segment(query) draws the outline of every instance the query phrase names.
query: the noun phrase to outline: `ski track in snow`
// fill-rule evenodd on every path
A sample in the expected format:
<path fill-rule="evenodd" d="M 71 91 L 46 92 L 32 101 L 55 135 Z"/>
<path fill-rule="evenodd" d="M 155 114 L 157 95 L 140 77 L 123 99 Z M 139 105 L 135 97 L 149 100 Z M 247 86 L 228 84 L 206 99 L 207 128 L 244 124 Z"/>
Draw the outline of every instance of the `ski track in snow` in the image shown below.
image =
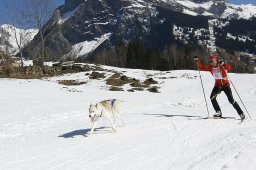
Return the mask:
<path fill-rule="evenodd" d="M 138 92 L 111 92 L 105 89 L 104 80 L 89 80 L 85 73 L 69 74 L 57 77 L 38 80 L 28 80 L 0 79 L 0 101 L 2 105 L 0 113 L 0 170 L 38 169 L 42 170 L 47 169 L 55 170 L 72 169 L 101 170 L 116 169 L 133 170 L 139 169 L 152 170 L 156 169 L 165 170 L 169 169 L 190 170 L 212 169 L 217 170 L 235 170 L 246 169 L 253 170 L 256 166 L 256 131 L 256 121 L 247 119 L 244 123 L 239 124 L 238 116 L 223 93 L 218 96 L 218 100 L 225 116 L 237 119 L 203 119 L 207 114 L 199 78 L 196 71 L 174 71 L 166 72 L 124 69 L 114 68 L 105 66 L 105 68 L 121 72 L 125 71 L 125 75 L 145 80 L 151 74 L 155 80 L 160 82 L 160 93 Z M 89 103 L 104 100 L 110 98 L 116 98 L 126 101 L 122 104 L 122 118 L 127 125 L 123 127 L 120 121 L 117 125 L 117 132 L 113 133 L 107 121 L 102 118 L 96 126 L 95 134 L 88 136 L 91 126 L 88 116 Z M 230 74 L 230 77 L 239 90 L 240 94 L 254 120 L 255 118 L 255 88 L 256 80 L 253 75 L 245 74 Z M 88 80 L 89 83 L 78 86 L 64 87 L 56 82 L 63 79 Z M 202 72 L 202 76 L 207 96 L 209 96 L 213 85 L 213 79 L 210 74 Z M 212 115 L 213 110 L 208 97 L 208 105 Z M 233 89 L 234 98 L 239 101 L 237 97 Z"/>

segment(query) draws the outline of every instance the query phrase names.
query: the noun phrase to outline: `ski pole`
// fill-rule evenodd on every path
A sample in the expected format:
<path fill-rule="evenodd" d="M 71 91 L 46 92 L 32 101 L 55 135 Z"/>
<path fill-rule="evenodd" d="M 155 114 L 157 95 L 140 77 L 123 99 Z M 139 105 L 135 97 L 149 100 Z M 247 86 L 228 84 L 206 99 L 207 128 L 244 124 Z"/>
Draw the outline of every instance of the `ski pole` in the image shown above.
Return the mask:
<path fill-rule="evenodd" d="M 236 93 L 238 96 L 240 100 L 243 105 L 243 106 L 245 109 L 251 120 L 252 120 L 252 119 L 246 107 L 239 94 L 233 83 L 227 74 L 227 77 L 229 81 L 232 85 L 236 92 Z M 225 68 L 221 65 L 223 69 Z"/>
<path fill-rule="evenodd" d="M 239 94 L 238 93 L 238 92 L 233 83 L 229 78 L 228 76 L 228 78 L 236 92 L 239 98 L 245 109 L 251 120 L 252 120 L 252 119 L 246 107 Z"/>
<path fill-rule="evenodd" d="M 198 69 L 201 82 L 201 84 L 203 92 L 206 105 L 208 116 L 209 118 L 210 116 L 208 106 L 206 99 L 204 88 L 202 79 L 200 70 L 199 69 L 198 64 L 197 62 L 197 67 Z"/>

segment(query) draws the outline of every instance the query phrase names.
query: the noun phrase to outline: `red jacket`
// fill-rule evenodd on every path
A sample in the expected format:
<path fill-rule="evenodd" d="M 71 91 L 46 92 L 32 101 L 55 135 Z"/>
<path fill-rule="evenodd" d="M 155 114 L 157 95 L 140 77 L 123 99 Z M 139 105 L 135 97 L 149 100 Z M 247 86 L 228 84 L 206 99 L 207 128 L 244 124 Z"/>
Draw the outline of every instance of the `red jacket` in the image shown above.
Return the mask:
<path fill-rule="evenodd" d="M 230 84 L 228 80 L 227 71 L 231 70 L 231 66 L 228 64 L 224 64 L 226 65 L 222 66 L 218 63 L 217 62 L 217 67 L 213 67 L 213 66 L 209 64 L 207 65 L 202 65 L 199 59 L 197 62 L 198 69 L 201 71 L 207 71 L 211 72 L 211 73 L 215 79 L 215 86 L 220 87 L 230 86 Z"/>

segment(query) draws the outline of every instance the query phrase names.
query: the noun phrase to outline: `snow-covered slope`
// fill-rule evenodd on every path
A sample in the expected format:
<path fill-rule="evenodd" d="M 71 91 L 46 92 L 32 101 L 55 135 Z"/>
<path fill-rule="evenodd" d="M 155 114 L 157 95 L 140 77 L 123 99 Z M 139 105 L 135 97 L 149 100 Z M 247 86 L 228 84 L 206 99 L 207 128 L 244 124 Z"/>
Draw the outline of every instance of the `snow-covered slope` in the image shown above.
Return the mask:
<path fill-rule="evenodd" d="M 183 12 L 187 14 L 198 15 L 210 16 L 223 18 L 227 18 L 231 19 L 232 18 L 239 19 L 243 18 L 244 19 L 249 19 L 254 16 L 256 16 L 256 6 L 250 4 L 236 5 L 228 3 L 224 0 L 214 1 L 205 1 L 199 3 L 191 0 L 177 0 L 177 1 L 173 3 L 176 3 L 184 8 Z"/>
<path fill-rule="evenodd" d="M 112 70 L 143 80 L 151 76 L 160 83 L 160 93 L 150 93 L 145 91 L 137 92 L 110 92 L 105 84 L 104 80 L 90 80 L 86 73 L 69 74 L 63 76 L 38 80 L 28 80 L 0 79 L 0 99 L 1 103 L 0 118 L 0 170 L 28 170 L 32 169 L 43 170 L 47 169 L 58 170 L 70 169 L 75 170 L 117 170 L 121 169 L 132 170 L 165 170 L 169 169 L 190 170 L 212 169 L 217 170 L 239 170 L 243 169 L 254 170 L 256 166 L 256 122 L 247 119 L 244 123 L 238 124 L 238 116 L 233 108 L 228 102 L 226 97 L 223 93 L 218 97 L 219 103 L 223 111 L 224 116 L 231 117 L 230 119 L 216 120 L 201 119 L 207 115 L 198 72 L 189 70 L 164 72 L 113 68 L 108 66 L 103 68 L 110 70 L 106 74 L 110 76 Z M 86 135 L 92 126 L 88 116 L 89 103 L 111 98 L 116 98 L 124 101 L 122 105 L 122 117 L 126 123 L 124 127 L 118 124 L 117 133 L 112 133 L 107 120 L 101 119 L 96 128 L 96 133 L 90 136 Z M 253 119 L 255 120 L 256 84 L 255 75 L 243 74 L 229 74 Z M 209 96 L 213 86 L 214 81 L 210 73 L 201 72 L 207 97 Z M 58 80 L 70 80 L 85 81 L 88 83 L 78 86 L 64 86 L 57 83 Z M 210 114 L 214 113 L 208 97 L 207 101 L 210 108 Z M 241 105 L 234 91 L 234 96 Z"/>
<path fill-rule="evenodd" d="M 109 34 L 105 34 L 100 37 L 95 39 L 95 40 L 90 41 L 86 41 L 76 44 L 72 46 L 72 50 L 68 53 L 63 56 L 62 59 L 64 59 L 64 60 L 68 58 L 69 60 L 71 59 L 75 60 L 77 58 L 85 55 L 93 51 L 100 45 L 105 41 L 109 39 L 111 35 L 111 33 L 107 33 Z"/>
<path fill-rule="evenodd" d="M 30 42 L 34 37 L 37 34 L 38 30 L 36 29 L 28 29 L 26 30 L 17 28 L 11 25 L 5 24 L 0 27 L 0 50 L 12 54 L 16 54 L 18 51 L 18 47 L 17 43 L 18 41 L 19 44 L 21 39 L 22 42 L 21 45 L 23 46 Z M 16 41 L 16 37 L 17 39 L 17 41 Z M 16 33 L 16 36 L 15 35 Z"/>

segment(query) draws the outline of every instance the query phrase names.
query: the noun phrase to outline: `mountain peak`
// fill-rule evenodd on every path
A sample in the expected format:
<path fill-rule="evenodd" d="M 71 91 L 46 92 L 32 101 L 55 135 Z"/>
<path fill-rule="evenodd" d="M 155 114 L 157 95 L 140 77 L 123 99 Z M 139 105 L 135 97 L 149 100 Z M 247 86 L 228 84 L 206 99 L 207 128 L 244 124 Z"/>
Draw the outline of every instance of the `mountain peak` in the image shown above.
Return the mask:
<path fill-rule="evenodd" d="M 18 52 L 18 46 L 16 42 L 16 39 L 17 37 L 18 41 L 22 35 L 23 39 L 26 34 L 26 39 L 21 40 L 23 41 L 23 46 L 32 40 L 37 33 L 39 31 L 36 29 L 27 29 L 29 30 L 20 29 L 12 25 L 8 24 L 2 24 L 4 25 L 0 26 L 0 51 L 5 51 L 6 53 L 15 54 Z M 15 32 L 16 34 L 16 38 L 15 37 Z"/>

